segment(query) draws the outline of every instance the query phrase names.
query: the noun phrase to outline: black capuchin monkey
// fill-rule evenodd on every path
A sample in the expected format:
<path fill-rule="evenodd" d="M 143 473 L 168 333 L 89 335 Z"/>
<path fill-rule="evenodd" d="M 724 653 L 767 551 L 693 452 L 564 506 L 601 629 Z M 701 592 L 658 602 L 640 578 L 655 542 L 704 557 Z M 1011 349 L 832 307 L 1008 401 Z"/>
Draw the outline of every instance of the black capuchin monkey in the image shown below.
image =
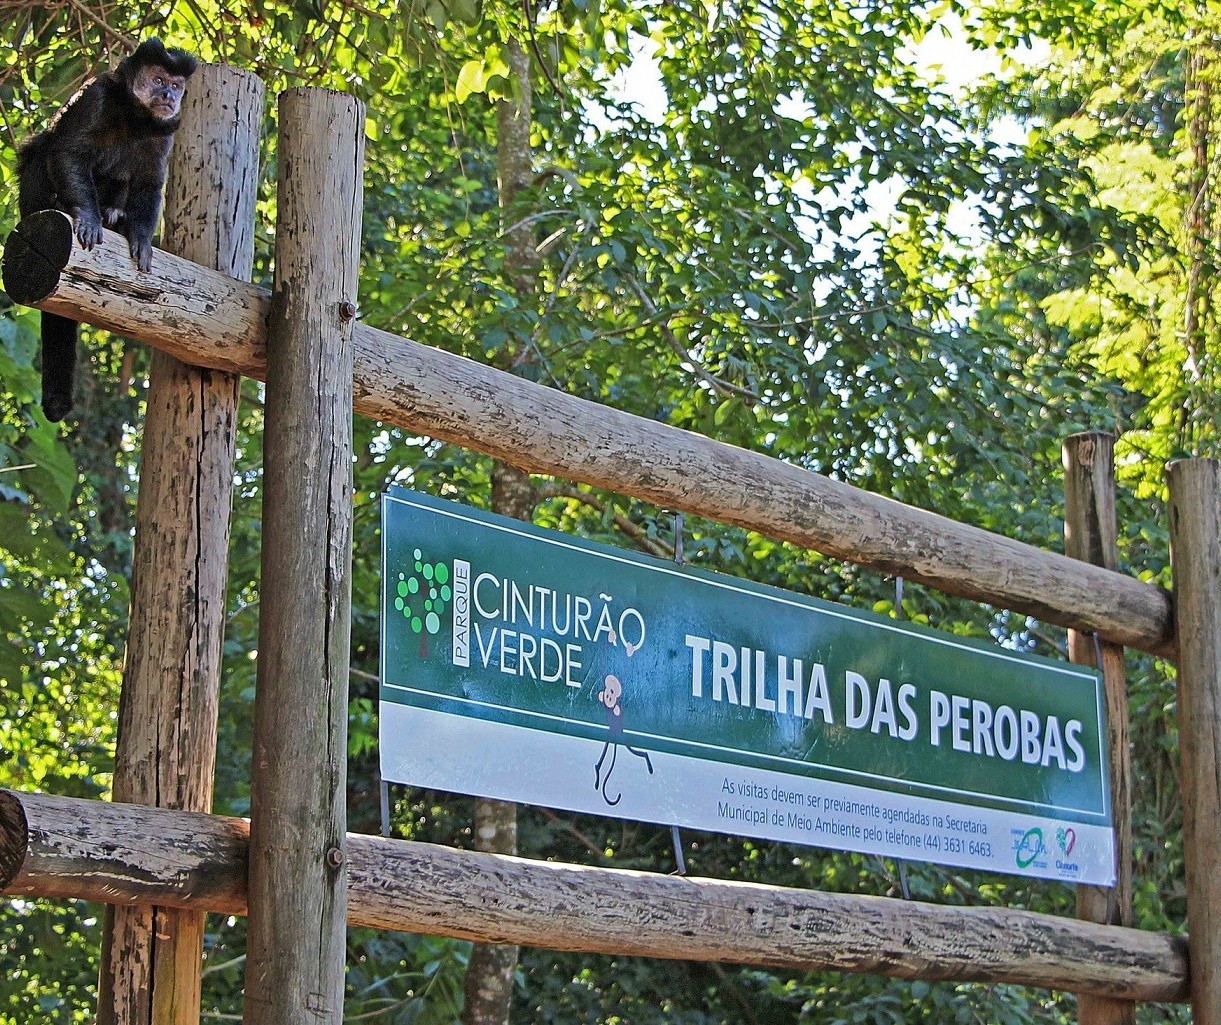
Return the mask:
<path fill-rule="evenodd" d="M 104 225 L 124 232 L 139 271 L 151 270 L 153 233 L 160 215 L 172 135 L 177 128 L 186 82 L 198 65 L 195 57 L 184 50 L 166 47 L 156 38 L 144 42 L 115 69 L 90 81 L 54 116 L 47 129 L 26 141 L 18 151 L 19 209 L 22 218 L 44 209 L 58 209 L 74 217 L 76 238 L 87 251 L 102 241 Z M 61 421 L 72 409 L 77 327 L 73 320 L 44 312 L 42 316 L 42 406 L 48 421 Z"/>

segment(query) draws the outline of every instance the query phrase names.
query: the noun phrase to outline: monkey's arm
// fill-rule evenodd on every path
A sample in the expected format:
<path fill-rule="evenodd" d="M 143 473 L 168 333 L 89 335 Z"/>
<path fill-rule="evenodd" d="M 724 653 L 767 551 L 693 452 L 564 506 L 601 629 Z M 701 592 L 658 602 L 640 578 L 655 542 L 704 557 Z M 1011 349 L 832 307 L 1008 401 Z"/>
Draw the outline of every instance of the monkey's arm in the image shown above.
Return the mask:
<path fill-rule="evenodd" d="M 152 250 L 152 240 L 162 210 L 162 192 L 165 180 L 164 163 L 161 163 L 161 174 L 153 176 L 146 173 L 132 179 L 128 187 L 124 213 L 124 230 L 128 239 L 131 253 L 139 270 L 145 272 L 151 270 Z"/>
<path fill-rule="evenodd" d="M 59 201 L 59 206 L 72 215 L 76 223 L 76 235 L 84 248 L 91 249 L 102 241 L 102 220 L 100 208 L 89 160 L 70 150 L 58 150 L 52 152 L 48 162 L 51 175 Z"/>
<path fill-rule="evenodd" d="M 126 212 L 128 201 L 129 183 L 124 181 L 118 189 L 107 196 L 99 196 L 103 220 L 106 227 L 118 230 L 126 216 Z"/>
<path fill-rule="evenodd" d="M 57 116 L 52 128 L 45 137 L 46 171 L 58 200 L 57 205 L 73 216 L 76 222 L 76 235 L 85 249 L 91 249 L 102 240 L 102 217 L 92 166 L 102 144 L 103 124 L 106 102 L 100 87 L 96 83 L 87 88 Z"/>
<path fill-rule="evenodd" d="M 129 241 L 130 250 L 139 270 L 146 272 L 151 269 L 152 240 L 162 210 L 162 195 L 168 171 L 168 160 L 172 142 L 169 136 L 150 138 L 135 144 L 125 156 L 124 169 L 129 175 L 125 192 L 123 229 Z"/>

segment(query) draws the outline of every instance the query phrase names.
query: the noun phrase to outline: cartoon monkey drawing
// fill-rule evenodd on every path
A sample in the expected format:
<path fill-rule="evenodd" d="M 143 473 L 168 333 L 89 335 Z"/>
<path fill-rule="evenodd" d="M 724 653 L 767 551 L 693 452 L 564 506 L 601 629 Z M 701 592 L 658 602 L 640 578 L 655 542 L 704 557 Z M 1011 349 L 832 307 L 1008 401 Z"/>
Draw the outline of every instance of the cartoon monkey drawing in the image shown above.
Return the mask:
<path fill-rule="evenodd" d="M 606 709 L 608 736 L 595 767 L 595 790 L 599 790 L 608 805 L 613 806 L 619 803 L 622 797 L 621 791 L 612 800 L 607 791 L 608 783 L 616 764 L 618 748 L 622 744 L 630 754 L 644 759 L 650 776 L 654 770 L 648 753 L 623 743 L 624 731 L 621 699 L 623 690 L 622 682 L 612 673 L 605 677 L 603 690 L 597 695 L 597 699 Z M 604 777 L 601 770 L 609 752 L 610 762 Z"/>

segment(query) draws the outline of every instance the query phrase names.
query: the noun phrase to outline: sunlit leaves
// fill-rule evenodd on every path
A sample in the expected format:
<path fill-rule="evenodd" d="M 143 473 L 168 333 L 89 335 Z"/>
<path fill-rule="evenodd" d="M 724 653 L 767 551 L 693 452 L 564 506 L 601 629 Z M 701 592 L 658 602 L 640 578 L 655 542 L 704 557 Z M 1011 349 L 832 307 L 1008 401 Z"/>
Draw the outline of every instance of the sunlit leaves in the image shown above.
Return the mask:
<path fill-rule="evenodd" d="M 465 103 L 472 94 L 485 93 L 490 100 L 505 98 L 511 94 L 510 72 L 504 47 L 495 46 L 490 48 L 482 59 L 467 60 L 460 68 L 454 88 L 455 99 L 460 104 Z"/>
<path fill-rule="evenodd" d="M 107 8 L 122 34 L 148 29 L 259 72 L 273 93 L 304 82 L 353 91 L 369 105 L 360 309 L 368 323 L 504 367 L 526 352 L 529 375 L 550 386 L 754 449 L 1041 545 L 1059 545 L 1060 437 L 1083 427 L 1139 427 L 1120 442 L 1124 478 L 1152 488 L 1182 408 L 1182 250 L 1163 244 L 1182 226 L 1184 172 L 1175 15 L 1166 4 L 1030 2 L 854 4 L 832 0 L 661 0 L 538 5 L 471 0 L 368 0 L 358 3 L 207 1 Z M 103 337 L 88 344 L 102 387 L 69 448 L 38 416 L 32 336 L 0 320 L 0 369 L 7 395 L 0 447 L 0 543 L 7 546 L 0 586 L 0 673 L 8 684 L 0 741 L 12 755 L 4 782 L 93 793 L 103 786 L 113 728 L 139 418 L 136 393 L 114 394 L 124 347 Z M 576 957 L 528 951 L 516 1014 L 521 1021 L 740 1022 L 1059 1021 L 1069 1012 L 1059 1001 L 1007 988 L 933 986 Z M 358 419 L 356 430 L 350 813 L 358 828 L 376 829 L 377 495 L 389 480 L 479 505 L 488 502 L 489 460 L 475 453 Z M 259 597 L 261 388 L 247 381 L 241 407 L 217 789 L 218 810 L 247 813 Z M 387 1022 L 453 1019 L 465 945 L 384 934 L 353 934 L 348 1014 Z M 0 12 L 27 48 L 0 58 L 13 141 L 39 124 L 38 106 L 102 63 L 104 33 L 73 5 Z M 689 562 L 894 613 L 895 581 L 711 522 L 686 521 Z M 696 834 L 686 843 L 700 874 L 862 892 L 901 893 L 897 866 L 870 859 Z M 1173 718 L 1163 676 L 1148 668 L 1134 688 L 1142 715 L 1138 744 L 1156 794 L 1141 813 L 1141 860 L 1158 881 L 1142 888 L 1142 922 L 1164 925 L 1181 862 L 1166 835 L 1178 813 L 1169 759 Z M 974 46 L 1012 47 L 1042 34 L 1059 49 L 1055 65 L 1021 70 L 969 103 L 944 91 L 910 51 L 947 8 L 961 12 Z M 522 848 L 538 856 L 670 871 L 669 834 L 654 827 L 533 811 L 523 816 Z M 675 518 L 638 500 L 545 480 L 541 523 L 666 555 L 675 544 Z M 509 212 L 499 209 L 495 104 L 513 94 L 505 54 L 511 39 L 529 56 L 534 97 L 533 174 Z M 1028 621 L 908 586 L 901 611 L 910 619 L 1050 652 L 1063 637 Z M 450 843 L 469 843 L 462 800 L 415 791 L 392 796 L 398 833 Z M 240 1015 L 241 922 L 211 924 L 205 1010 Z M 1001 902 L 1014 898 L 1011 882 L 912 865 L 906 881 L 919 900 Z M 1144 493 L 1124 496 L 1125 559 L 1151 578 L 1164 571 L 1165 537 Z M 256 275 L 268 282 L 276 163 L 269 142 Z M 82 954 L 74 920 L 58 918 L 69 944 L 44 939 L 34 976 Z M 525 235 L 539 259 L 538 292 L 517 288 L 508 242 Z M 1066 911 L 1067 893 L 1049 886 L 1020 893 L 1023 904 Z M 624 95 L 620 76 L 636 59 L 656 95 Z M 997 119 L 1023 123 L 1003 146 L 991 133 Z"/>

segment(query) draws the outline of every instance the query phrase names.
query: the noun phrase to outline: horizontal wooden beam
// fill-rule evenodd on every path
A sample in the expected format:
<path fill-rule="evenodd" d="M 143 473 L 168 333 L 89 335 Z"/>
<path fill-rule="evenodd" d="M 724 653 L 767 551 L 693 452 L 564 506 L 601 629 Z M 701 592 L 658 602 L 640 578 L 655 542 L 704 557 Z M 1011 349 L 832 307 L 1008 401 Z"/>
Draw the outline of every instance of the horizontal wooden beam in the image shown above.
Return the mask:
<path fill-rule="evenodd" d="M 906 979 L 1004 982 L 1148 1001 L 1184 1001 L 1189 988 L 1184 938 L 1003 908 L 943 906 L 900 900 L 534 861 L 349 833 L 349 925 L 551 949 L 745 964 L 802 971 L 870 972 Z M 118 904 L 151 904 L 244 915 L 249 825 L 242 819 L 0 790 L 0 890 L 9 895 L 86 899 Z"/>
<path fill-rule="evenodd" d="M 354 400 L 357 413 L 487 453 L 530 471 L 565 477 L 747 529 L 938 588 L 1169 657 L 1174 649 L 1170 594 L 1161 588 L 868 492 L 772 458 L 566 394 L 363 324 L 355 333 Z M 73 244 L 68 217 L 48 210 L 24 219 L 6 240 L 3 283 L 13 301 L 82 319 L 169 352 L 184 362 L 264 379 L 268 291 L 158 251 L 150 274 L 136 273 L 123 240 L 112 232 L 90 253 Z"/>

